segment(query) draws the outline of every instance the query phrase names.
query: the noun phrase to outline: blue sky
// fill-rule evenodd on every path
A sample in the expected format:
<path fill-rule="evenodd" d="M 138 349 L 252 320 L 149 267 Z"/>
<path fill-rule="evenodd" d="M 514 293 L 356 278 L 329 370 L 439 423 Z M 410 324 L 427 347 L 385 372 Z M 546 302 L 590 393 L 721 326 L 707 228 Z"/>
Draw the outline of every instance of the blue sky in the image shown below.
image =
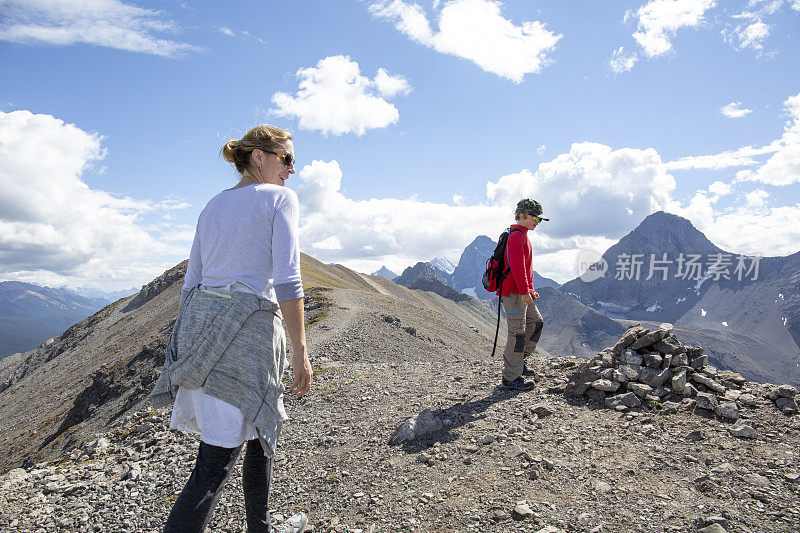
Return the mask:
<path fill-rule="evenodd" d="M 143 284 L 187 256 L 197 216 L 209 197 L 237 182 L 235 171 L 218 156 L 223 143 L 261 122 L 285 127 L 294 134 L 298 166 L 288 185 L 301 196 L 301 248 L 314 257 L 371 273 L 383 264 L 398 272 L 417 261 L 442 256 L 456 262 L 461 250 L 480 233 L 494 237 L 510 223 L 513 204 L 523 196 L 538 198 L 552 219 L 533 234 L 536 270 L 563 282 L 576 276 L 576 256 L 582 248 L 602 251 L 660 208 L 687 217 L 719 246 L 733 253 L 784 255 L 800 250 L 800 57 L 800 1 L 796 0 L 657 0 L 613 3 L 464 0 L 437 1 L 383 0 L 264 2 L 199 2 L 95 0 L 4 0 L 0 12 L 0 278 L 114 290 Z"/>

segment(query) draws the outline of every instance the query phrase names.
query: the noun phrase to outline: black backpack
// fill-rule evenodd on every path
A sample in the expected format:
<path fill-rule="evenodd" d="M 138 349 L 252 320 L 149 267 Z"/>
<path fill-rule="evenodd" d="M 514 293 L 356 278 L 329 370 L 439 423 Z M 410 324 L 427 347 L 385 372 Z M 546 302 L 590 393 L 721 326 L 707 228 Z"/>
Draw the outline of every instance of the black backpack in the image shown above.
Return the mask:
<path fill-rule="evenodd" d="M 509 231 L 504 231 L 500 236 L 495 249 L 492 255 L 487 261 L 487 265 L 486 270 L 483 275 L 482 282 L 485 289 L 490 292 L 496 292 L 501 290 L 503 282 L 510 272 L 510 267 L 507 266 L 505 261 L 507 244 L 510 233 L 517 232 L 522 233 L 522 230 L 514 228 Z M 501 303 L 501 296 L 498 296 L 498 306 L 496 331 L 492 353 L 492 357 L 494 357 L 499 331 Z"/>

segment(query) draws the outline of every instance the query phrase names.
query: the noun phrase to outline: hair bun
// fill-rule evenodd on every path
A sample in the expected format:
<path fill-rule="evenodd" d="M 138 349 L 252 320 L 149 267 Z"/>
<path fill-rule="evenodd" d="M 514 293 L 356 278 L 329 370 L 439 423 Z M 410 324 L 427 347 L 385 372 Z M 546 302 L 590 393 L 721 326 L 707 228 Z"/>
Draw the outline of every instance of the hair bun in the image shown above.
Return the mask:
<path fill-rule="evenodd" d="M 240 140 L 229 140 L 224 146 L 222 152 L 223 157 L 226 161 L 231 163 L 235 163 L 235 153 L 238 148 L 240 144 Z"/>

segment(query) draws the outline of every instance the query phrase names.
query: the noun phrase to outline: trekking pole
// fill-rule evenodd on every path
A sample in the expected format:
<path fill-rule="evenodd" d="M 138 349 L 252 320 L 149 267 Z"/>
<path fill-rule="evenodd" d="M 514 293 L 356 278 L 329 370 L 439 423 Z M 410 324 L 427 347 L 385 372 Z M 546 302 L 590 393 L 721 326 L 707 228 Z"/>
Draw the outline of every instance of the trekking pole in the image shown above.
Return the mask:
<path fill-rule="evenodd" d="M 495 354 L 498 337 L 499 332 L 500 318 L 501 305 L 502 295 L 501 297 L 502 291 L 502 283 L 504 279 L 501 278 L 499 291 L 498 298 L 498 305 L 497 320 L 496 331 L 494 341 L 493 348 L 491 356 L 493 358 Z"/>

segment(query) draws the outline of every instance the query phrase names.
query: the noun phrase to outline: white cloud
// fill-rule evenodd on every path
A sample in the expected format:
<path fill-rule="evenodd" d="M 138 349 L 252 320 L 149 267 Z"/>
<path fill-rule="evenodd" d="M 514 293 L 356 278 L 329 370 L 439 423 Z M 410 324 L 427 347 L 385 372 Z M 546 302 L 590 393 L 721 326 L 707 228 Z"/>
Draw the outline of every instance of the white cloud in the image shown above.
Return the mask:
<path fill-rule="evenodd" d="M 788 98 L 784 102 L 784 108 L 789 118 L 786 123 L 781 138 L 771 143 L 770 148 L 774 152 L 768 160 L 758 168 L 753 170 L 744 170 L 737 173 L 736 181 L 755 181 L 776 186 L 785 186 L 800 182 L 800 92 L 796 95 Z"/>
<path fill-rule="evenodd" d="M 746 26 L 738 33 L 739 39 L 738 48 L 744 48 L 763 49 L 763 41 L 769 36 L 770 30 L 770 26 L 758 20 Z"/>
<path fill-rule="evenodd" d="M 704 16 L 707 11 L 715 6 L 715 0 L 651 0 L 637 10 L 638 30 L 632 35 L 648 57 L 656 57 L 667 53 L 673 50 L 672 39 L 680 28 L 694 28 L 700 26 L 704 21 Z M 630 14 L 625 14 L 627 19 Z"/>
<path fill-rule="evenodd" d="M 547 149 L 547 147 L 544 143 L 537 148 L 537 154 L 541 156 L 542 155 L 544 154 Z"/>
<path fill-rule="evenodd" d="M 301 233 L 303 250 L 322 260 L 340 262 L 363 272 L 373 272 L 383 264 L 398 272 L 419 261 L 441 256 L 456 261 L 464 247 L 480 234 L 496 237 L 511 222 L 514 203 L 524 196 L 539 199 L 551 221 L 542 224 L 532 236 L 536 271 L 562 282 L 576 277 L 576 258 L 580 249 L 605 250 L 654 211 L 664 210 L 686 217 L 715 244 L 734 254 L 785 255 L 798 251 L 800 239 L 800 204 L 775 206 L 780 197 L 760 188 L 717 180 L 687 201 L 675 199 L 676 181 L 669 172 L 684 169 L 722 170 L 738 166 L 754 167 L 743 172 L 759 173 L 798 136 L 796 122 L 800 112 L 800 95 L 786 99 L 785 106 L 790 118 L 781 138 L 763 147 L 747 146 L 718 154 L 688 157 L 665 163 L 655 149 L 614 148 L 598 143 L 574 143 L 568 152 L 540 164 L 535 170 L 523 170 L 486 183 L 486 202 L 467 203 L 462 195 L 454 195 L 452 203 L 425 202 L 415 197 L 354 200 L 342 192 L 345 175 L 337 161 L 315 161 L 301 169 L 298 193 L 303 214 Z"/>
<path fill-rule="evenodd" d="M 767 154 L 774 153 L 778 149 L 776 145 L 772 144 L 759 148 L 748 146 L 715 154 L 695 156 L 687 156 L 675 161 L 666 162 L 664 165 L 667 170 L 677 170 L 700 169 L 720 170 L 726 168 L 758 165 L 759 161 L 754 158 Z"/>
<path fill-rule="evenodd" d="M 766 206 L 766 202 L 769 197 L 769 193 L 762 189 L 756 189 L 746 194 L 746 198 L 747 206 L 751 208 L 760 208 Z"/>
<path fill-rule="evenodd" d="M 738 254 L 769 256 L 784 256 L 797 252 L 800 248 L 797 244 L 800 240 L 800 226 L 796 222 L 800 217 L 800 204 L 775 207 L 767 207 L 765 191 L 756 190 L 738 199 L 737 205 L 724 210 L 715 209 L 715 199 L 699 191 L 686 206 L 674 205 L 670 211 L 688 219 L 715 244 L 727 252 Z"/>
<path fill-rule="evenodd" d="M 741 104 L 740 100 L 735 102 L 732 102 L 720 108 L 720 113 L 729 118 L 741 118 L 751 113 L 752 111 L 751 109 L 741 108 Z"/>
<path fill-rule="evenodd" d="M 634 66 L 638 59 L 638 55 L 634 53 L 628 54 L 624 53 L 623 47 L 621 46 L 616 50 L 614 51 L 612 57 L 609 61 L 610 68 L 616 73 L 620 73 L 630 71 Z"/>
<path fill-rule="evenodd" d="M 773 207 L 768 206 L 769 194 L 761 189 L 746 191 L 721 181 L 712 182 L 707 191 L 699 191 L 686 203 L 673 198 L 676 181 L 655 149 L 613 148 L 598 143 L 574 143 L 569 151 L 539 165 L 535 171 L 525 170 L 487 182 L 487 202 L 468 205 L 462 197 L 454 197 L 452 204 L 421 201 L 417 198 L 353 200 L 341 192 L 345 178 L 338 161 L 315 161 L 301 169 L 298 193 L 303 214 L 301 240 L 304 251 L 326 262 L 335 261 L 364 272 L 373 272 L 383 264 L 398 272 L 417 262 L 441 255 L 456 262 L 464 247 L 480 234 L 495 237 L 511 223 L 513 207 L 521 197 L 533 197 L 540 201 L 551 221 L 542 224 L 532 236 L 536 271 L 562 282 L 574 278 L 578 251 L 587 248 L 602 252 L 654 211 L 665 210 L 686 217 L 715 243 L 731 253 L 782 255 L 795 252 L 800 241 L 800 205 Z M 746 147 L 741 153 L 766 153 L 764 149 Z M 720 197 L 728 195 L 726 208 L 718 207 Z"/>
<path fill-rule="evenodd" d="M 174 22 L 167 18 L 162 12 L 138 7 L 116 0 L 3 0 L 2 4 L 3 17 L 0 23 L 0 40 L 24 44 L 35 44 L 68 45 L 81 43 L 175 58 L 188 52 L 201 51 L 200 47 L 159 37 L 159 34 L 176 33 L 178 29 Z"/>
<path fill-rule="evenodd" d="M 570 151 L 540 165 L 535 173 L 526 170 L 502 177 L 496 182 L 487 182 L 487 197 L 493 204 L 511 207 L 519 198 L 530 197 L 541 201 L 546 216 L 553 216 L 547 227 L 548 235 L 559 237 L 578 235 L 604 236 L 617 235 L 629 228 L 628 208 L 632 211 L 634 218 L 640 219 L 657 210 L 667 208 L 671 194 L 676 186 L 674 178 L 664 170 L 660 155 L 652 147 L 644 150 L 629 148 L 616 150 L 601 144 L 584 142 L 573 144 Z"/>
<path fill-rule="evenodd" d="M 300 81 L 298 91 L 293 95 L 278 91 L 272 97 L 272 102 L 276 107 L 269 111 L 279 116 L 295 117 L 299 119 L 299 126 L 304 129 L 318 130 L 325 134 L 339 135 L 349 133 L 364 135 L 368 129 L 384 128 L 398 121 L 400 112 L 385 99 L 410 92 L 411 87 L 406 80 L 399 76 L 392 76 L 384 69 L 379 69 L 373 80 L 361 75 L 359 65 L 347 56 L 337 55 L 321 59 L 315 67 L 302 68 L 297 71 L 297 77 Z"/>
<path fill-rule="evenodd" d="M 302 217 L 301 237 L 304 250 L 327 261 L 348 260 L 350 264 L 384 263 L 397 268 L 436 256 L 451 257 L 459 252 L 479 234 L 500 232 L 511 219 L 509 212 L 492 206 L 478 205 L 469 206 L 420 201 L 416 198 L 402 199 L 386 198 L 382 199 L 354 200 L 347 197 L 341 192 L 342 172 L 338 162 L 334 161 L 314 161 L 300 170 L 299 177 L 302 183 L 298 188 Z M 329 246 L 335 236 L 338 244 L 337 248 Z M 464 221 L 453 226 L 452 220 Z"/>
<path fill-rule="evenodd" d="M 747 4 L 747 9 L 731 16 L 722 32 L 725 42 L 738 50 L 750 49 L 755 52 L 757 56 L 768 58 L 776 54 L 776 50 L 765 50 L 765 44 L 771 33 L 772 28 L 771 24 L 778 21 L 777 15 L 787 6 L 796 11 L 800 11 L 800 0 L 749 0 Z"/>
<path fill-rule="evenodd" d="M 90 189 L 81 179 L 81 174 L 94 163 L 103 159 L 102 136 L 89 133 L 49 115 L 35 115 L 27 111 L 21 110 L 8 113 L 0 112 L 0 279 L 45 280 L 51 283 L 122 288 L 147 281 L 175 262 L 168 259 L 186 253 L 186 248 L 167 244 L 144 226 L 141 218 L 144 213 L 185 208 L 188 204 L 173 197 L 159 202 L 116 197 L 103 191 Z M 163 224 L 166 234 L 171 226 Z"/>
<path fill-rule="evenodd" d="M 762 18 L 772 14 L 782 6 L 780 0 L 777 5 L 771 4 L 761 7 L 759 11 L 755 12 L 745 11 L 739 14 L 733 15 L 722 32 L 725 42 L 739 50 L 743 50 L 749 48 L 760 53 L 764 50 L 764 42 L 770 34 L 770 25 L 763 22 Z M 750 7 L 758 7 L 755 3 L 751 2 Z"/>
<path fill-rule="evenodd" d="M 715 181 L 708 187 L 708 191 L 713 194 L 718 196 L 722 196 L 730 194 L 732 190 L 732 186 L 721 181 Z"/>
<path fill-rule="evenodd" d="M 520 84 L 526 74 L 538 73 L 552 61 L 548 56 L 562 36 L 549 31 L 541 21 L 527 21 L 517 25 L 503 17 L 500 2 L 489 0 L 450 0 L 434 7 L 438 14 L 438 31 L 433 30 L 424 9 L 418 4 L 400 0 L 377 0 L 370 5 L 370 10 L 374 17 L 392 21 L 397 29 L 413 40 L 439 52 L 470 60 L 486 71 Z"/>
<path fill-rule="evenodd" d="M 236 36 L 235 32 L 231 29 L 223 26 L 219 28 L 219 31 L 225 35 L 232 37 Z"/>

